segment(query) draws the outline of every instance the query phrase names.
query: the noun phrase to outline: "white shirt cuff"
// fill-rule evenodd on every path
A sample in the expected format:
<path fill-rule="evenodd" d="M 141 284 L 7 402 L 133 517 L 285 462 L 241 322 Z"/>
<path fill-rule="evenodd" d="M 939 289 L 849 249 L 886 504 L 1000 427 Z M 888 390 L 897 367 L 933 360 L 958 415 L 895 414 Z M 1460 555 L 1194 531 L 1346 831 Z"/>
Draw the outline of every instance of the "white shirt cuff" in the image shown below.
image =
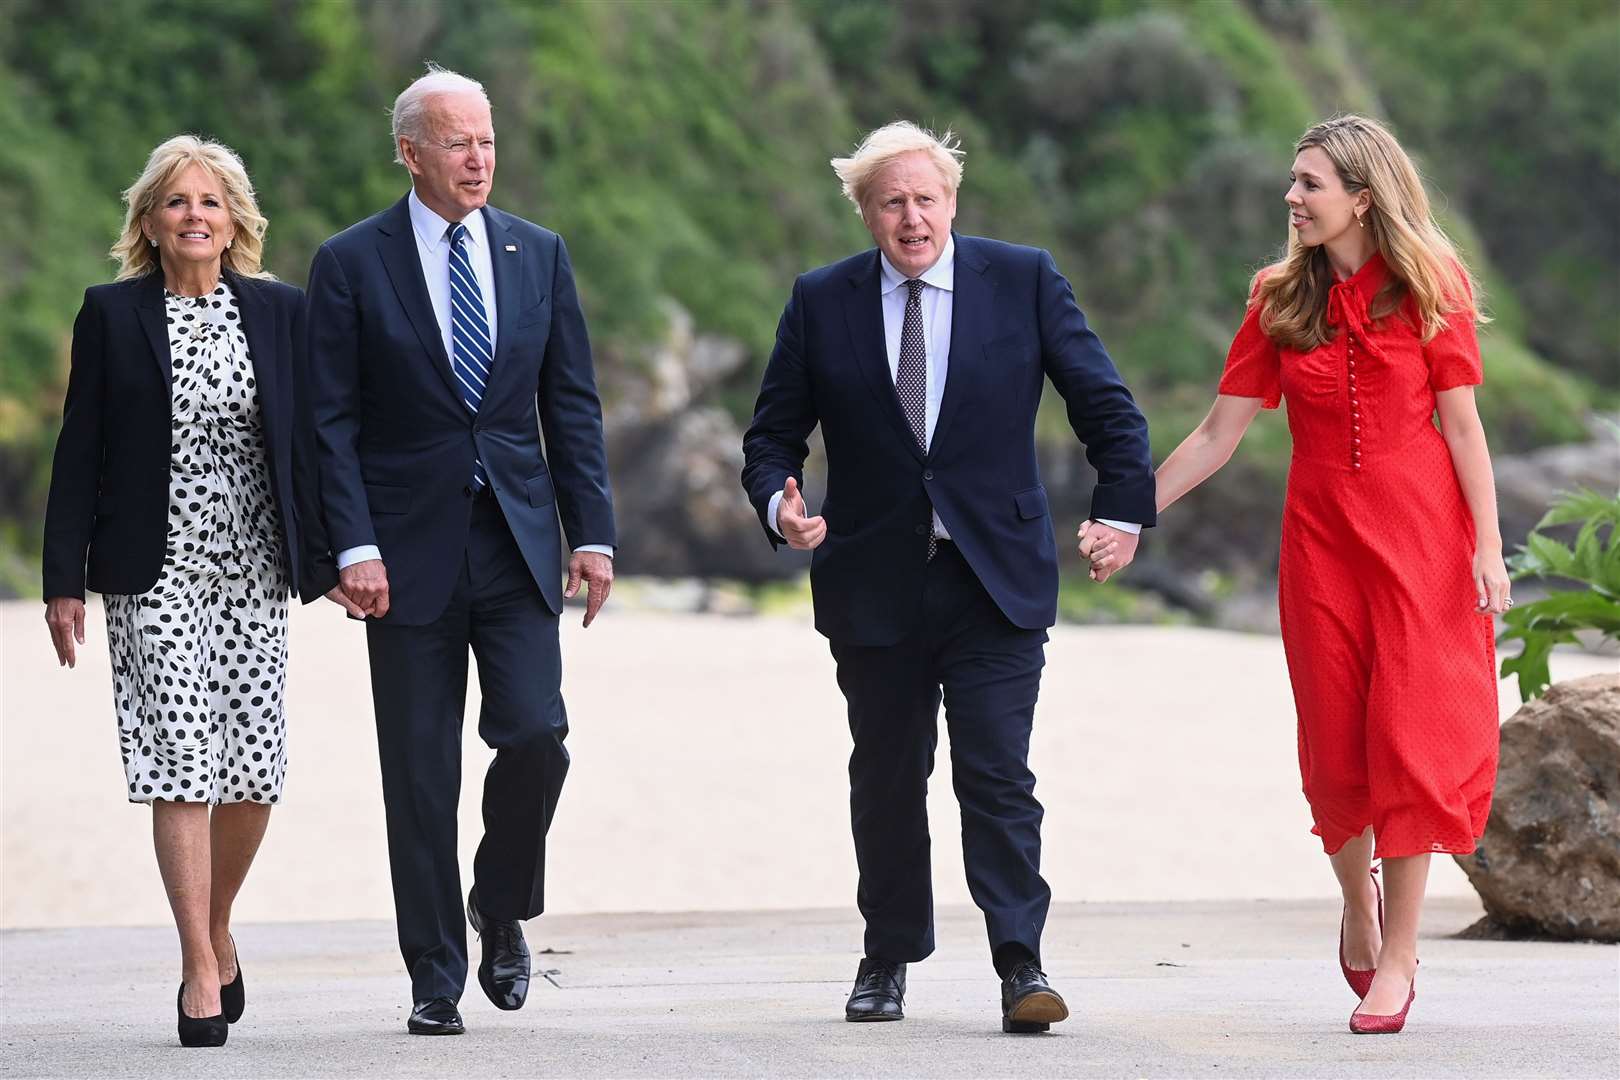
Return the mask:
<path fill-rule="evenodd" d="M 769 524 L 771 531 L 781 538 L 785 539 L 779 528 L 778 520 L 779 506 L 785 494 L 785 489 L 774 494 L 769 501 L 766 518 Z"/>
<path fill-rule="evenodd" d="M 363 545 L 343 550 L 336 555 L 336 564 L 340 571 L 351 565 L 364 561 L 381 559 L 380 550 L 377 545 Z"/>
<path fill-rule="evenodd" d="M 612 546 L 596 544 L 585 544 L 573 549 L 573 553 L 590 552 L 602 554 L 610 558 L 614 557 L 615 550 Z"/>
<path fill-rule="evenodd" d="M 1140 523 L 1118 521 L 1098 518 L 1097 522 L 1121 532 L 1136 535 L 1140 534 L 1142 527 Z"/>

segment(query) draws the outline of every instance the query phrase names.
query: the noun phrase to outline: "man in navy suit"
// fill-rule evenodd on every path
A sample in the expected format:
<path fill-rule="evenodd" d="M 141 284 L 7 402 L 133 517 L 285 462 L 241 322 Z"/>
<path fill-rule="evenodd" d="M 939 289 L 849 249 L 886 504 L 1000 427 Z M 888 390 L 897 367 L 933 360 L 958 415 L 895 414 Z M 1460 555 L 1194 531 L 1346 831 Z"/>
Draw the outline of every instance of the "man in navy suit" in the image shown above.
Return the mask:
<path fill-rule="evenodd" d="M 484 837 L 477 851 L 465 915 L 481 938 L 480 984 L 498 1008 L 520 1008 L 529 984 L 529 956 L 519 922 L 543 911 L 545 840 L 568 764 L 558 628 L 563 599 L 588 583 L 587 627 L 611 588 L 614 518 L 590 348 L 565 246 L 555 233 L 486 205 L 496 159 L 490 106 L 479 83 L 436 67 L 400 94 L 392 115 L 398 159 L 411 173 L 412 191 L 395 205 L 328 240 L 314 258 L 309 281 L 309 402 L 319 465 L 315 563 L 334 562 L 343 603 L 366 618 L 399 940 L 414 994 L 408 1029 L 415 1034 L 459 1034 L 465 1029 L 457 1007 L 468 966 L 455 840 L 469 646 L 479 666 L 480 736 L 496 750 L 483 791 Z M 561 584 L 564 532 L 572 547 L 566 588 Z"/>
<path fill-rule="evenodd" d="M 1043 1031 L 1069 1011 L 1040 968 L 1040 939 L 1051 895 L 1039 872 L 1041 818 L 1027 756 L 1048 627 L 1055 622 L 1059 574 L 1053 527 L 1037 468 L 1034 428 L 1044 380 L 1052 381 L 1098 475 L 1088 533 L 1118 544 L 1110 574 L 1130 563 L 1140 528 L 1155 521 L 1154 485 L 1146 422 L 1046 251 L 952 233 L 962 156 L 953 139 L 899 121 L 870 134 L 853 156 L 832 163 L 878 247 L 799 277 L 785 309 L 744 446 L 743 483 L 772 543 L 810 550 L 816 628 L 829 639 L 854 738 L 849 770 L 865 951 L 845 1010 L 848 1021 L 902 1019 L 906 964 L 934 951 L 926 795 L 943 699 L 970 893 L 985 915 L 993 961 L 1002 981 L 1003 1031 Z M 809 515 L 801 493 L 808 435 L 820 424 L 829 474 L 821 514 Z"/>

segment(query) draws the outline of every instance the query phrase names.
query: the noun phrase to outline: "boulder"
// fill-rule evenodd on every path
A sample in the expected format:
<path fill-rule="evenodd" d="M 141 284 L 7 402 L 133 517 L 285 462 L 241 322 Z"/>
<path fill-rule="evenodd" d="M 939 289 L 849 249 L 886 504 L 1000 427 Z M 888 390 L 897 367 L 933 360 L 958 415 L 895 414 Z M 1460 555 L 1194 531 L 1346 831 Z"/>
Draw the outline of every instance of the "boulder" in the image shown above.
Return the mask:
<path fill-rule="evenodd" d="M 1474 854 L 1455 858 L 1483 900 L 1489 923 L 1503 935 L 1620 941 L 1620 674 L 1601 674 L 1554 684 L 1544 696 L 1526 704 L 1501 727 L 1501 759 L 1494 802 L 1485 835 Z"/>

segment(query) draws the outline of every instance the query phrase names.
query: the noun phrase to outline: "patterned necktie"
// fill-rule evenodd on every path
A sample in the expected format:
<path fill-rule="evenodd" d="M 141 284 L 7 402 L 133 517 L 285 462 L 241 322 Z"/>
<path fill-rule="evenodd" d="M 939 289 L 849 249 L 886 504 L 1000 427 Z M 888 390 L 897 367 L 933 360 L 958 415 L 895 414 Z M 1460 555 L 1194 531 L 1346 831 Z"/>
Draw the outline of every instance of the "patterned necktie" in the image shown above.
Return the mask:
<path fill-rule="evenodd" d="M 926 454 L 928 447 L 926 420 L 927 394 L 926 346 L 923 331 L 921 297 L 924 281 L 912 279 L 905 282 L 908 289 L 896 376 L 896 388 L 904 414 L 919 447 Z M 930 561 L 937 551 L 938 539 L 931 522 L 926 557 Z"/>
<path fill-rule="evenodd" d="M 493 352 L 488 320 L 480 287 L 465 246 L 468 230 L 464 224 L 457 223 L 450 228 L 449 278 L 450 282 L 452 349 L 452 370 L 456 377 L 464 404 L 470 413 L 477 414 L 493 360 Z M 474 490 L 481 490 L 489 483 L 482 461 L 475 457 L 473 481 Z"/>

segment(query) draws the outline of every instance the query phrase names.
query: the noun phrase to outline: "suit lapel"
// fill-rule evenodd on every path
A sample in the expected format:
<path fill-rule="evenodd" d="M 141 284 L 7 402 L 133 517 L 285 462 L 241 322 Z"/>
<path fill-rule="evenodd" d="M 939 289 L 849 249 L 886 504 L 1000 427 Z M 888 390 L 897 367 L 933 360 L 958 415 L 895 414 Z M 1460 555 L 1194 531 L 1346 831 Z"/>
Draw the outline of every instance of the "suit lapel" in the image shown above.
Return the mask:
<path fill-rule="evenodd" d="M 171 394 L 173 377 L 162 275 L 161 271 L 153 271 L 137 282 L 136 289 L 136 305 L 138 316 L 147 336 L 167 392 Z"/>
<path fill-rule="evenodd" d="M 846 298 L 846 318 L 857 366 L 877 401 L 879 409 L 913 455 L 921 461 L 923 454 L 904 416 L 889 368 L 880 293 L 881 279 L 877 252 L 874 251 L 864 267 L 849 277 L 851 288 Z"/>
<path fill-rule="evenodd" d="M 276 429 L 273 420 L 278 410 L 276 352 L 271 316 L 264 298 L 257 289 L 236 275 L 226 272 L 224 276 L 236 298 L 253 369 L 260 409 L 265 413 L 264 429 L 267 436 Z"/>
<path fill-rule="evenodd" d="M 480 407 L 480 413 L 490 401 L 508 369 L 520 366 L 503 360 L 503 355 L 509 352 L 516 335 L 516 323 L 520 314 L 524 292 L 524 274 L 521 244 L 512 233 L 504 214 L 487 206 L 482 209 L 496 296 L 495 354 L 489 379 Z"/>
<path fill-rule="evenodd" d="M 457 402 L 462 400 L 443 342 L 427 287 L 413 230 L 406 198 L 401 198 L 379 224 L 377 245 L 381 260 L 407 318 L 413 327 L 431 363 Z"/>
<path fill-rule="evenodd" d="M 989 315 L 994 309 L 995 283 L 986 273 L 988 262 L 973 242 L 956 237 L 949 362 L 946 383 L 930 447 L 931 456 L 942 445 L 950 425 L 964 398 L 972 394 L 972 380 L 981 361 Z"/>

